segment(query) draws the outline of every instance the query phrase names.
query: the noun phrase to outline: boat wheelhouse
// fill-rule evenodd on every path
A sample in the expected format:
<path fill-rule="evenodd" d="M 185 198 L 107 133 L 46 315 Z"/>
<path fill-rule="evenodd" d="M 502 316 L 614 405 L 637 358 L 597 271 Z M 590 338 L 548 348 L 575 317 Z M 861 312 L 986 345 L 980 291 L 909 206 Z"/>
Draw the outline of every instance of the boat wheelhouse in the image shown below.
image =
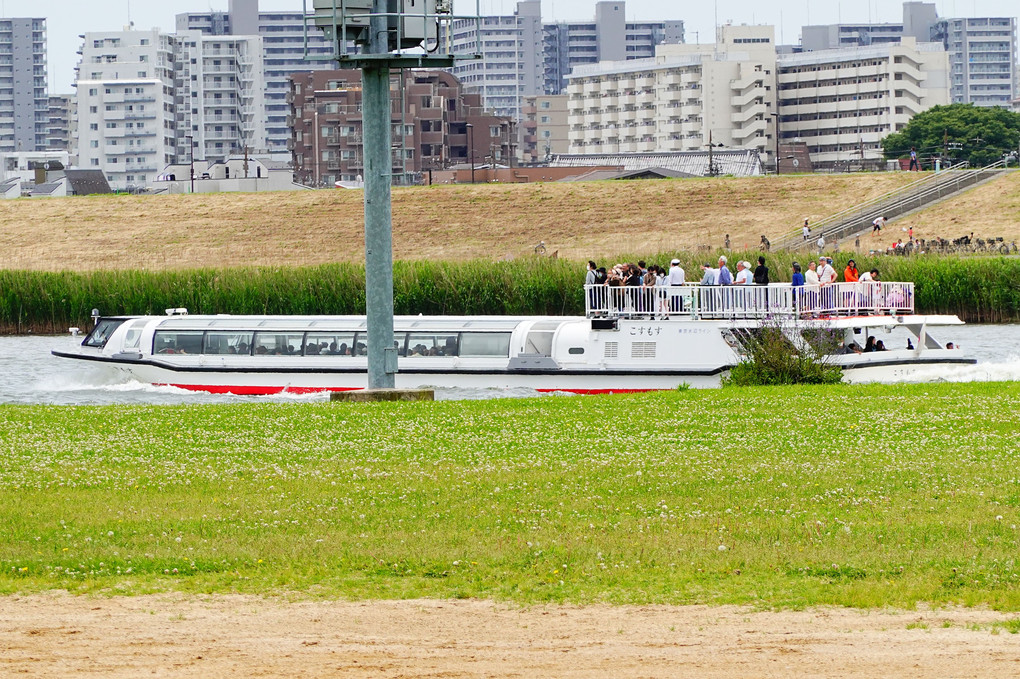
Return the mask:
<path fill-rule="evenodd" d="M 866 285 L 836 284 L 822 288 L 792 288 L 788 285 L 660 288 L 591 286 L 585 289 L 586 317 L 400 316 L 394 318 L 394 352 L 397 358 L 396 386 L 403 388 L 436 387 L 514 389 L 592 393 L 639 391 L 674 388 L 683 383 L 701 387 L 718 386 L 722 374 L 742 359 L 747 341 L 763 326 L 778 324 L 790 340 L 791 351 L 807 350 L 813 330 L 826 330 L 838 340 L 825 359 L 841 367 L 849 380 L 897 379 L 925 366 L 942 363 L 974 363 L 957 350 L 947 349 L 927 332 L 931 326 L 962 324 L 955 316 L 913 314 L 913 284 L 879 283 Z M 197 316 L 170 309 L 167 316 L 101 317 L 78 347 L 54 355 L 105 365 L 141 382 L 218 393 L 248 394 L 299 393 L 361 389 L 367 385 L 367 324 L 364 316 Z M 904 334 L 902 346 L 882 352 L 858 353 L 851 348 L 871 334 Z"/>

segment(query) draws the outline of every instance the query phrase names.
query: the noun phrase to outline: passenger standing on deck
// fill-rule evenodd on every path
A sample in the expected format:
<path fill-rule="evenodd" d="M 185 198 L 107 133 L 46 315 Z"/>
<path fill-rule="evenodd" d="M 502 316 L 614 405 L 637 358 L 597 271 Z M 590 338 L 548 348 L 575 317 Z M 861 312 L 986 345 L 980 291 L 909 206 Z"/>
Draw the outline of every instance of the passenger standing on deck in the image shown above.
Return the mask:
<path fill-rule="evenodd" d="M 750 263 L 745 261 L 738 261 L 736 265 L 738 271 L 734 281 L 734 285 L 748 285 L 752 283 L 752 274 L 750 268 Z"/>
<path fill-rule="evenodd" d="M 758 261 L 758 265 L 755 269 L 753 277 L 753 282 L 757 285 L 769 285 L 769 269 L 765 264 L 765 260 L 764 256 L 759 256 Z"/>
<path fill-rule="evenodd" d="M 718 270 L 711 267 L 712 266 L 707 263 L 700 266 L 703 272 L 703 276 L 700 282 L 701 285 L 711 286 L 712 285 L 716 285 L 718 280 Z"/>
<path fill-rule="evenodd" d="M 680 259 L 672 259 L 667 277 L 667 283 L 672 289 L 670 293 L 670 310 L 673 312 L 681 312 L 683 309 L 683 305 L 680 287 L 684 285 L 685 281 L 685 271 L 680 265 Z"/>
<path fill-rule="evenodd" d="M 594 261 L 589 260 L 584 283 L 588 292 L 588 300 L 590 309 L 593 313 L 599 311 L 599 305 L 598 292 L 595 287 L 598 281 L 598 267 Z"/>
<path fill-rule="evenodd" d="M 857 282 L 859 278 L 859 273 L 854 259 L 850 259 L 844 271 L 844 280 L 849 283 L 852 282 Z"/>
<path fill-rule="evenodd" d="M 719 265 L 717 281 L 717 285 L 733 285 L 733 280 L 732 274 L 727 266 L 727 258 L 724 256 L 720 256 L 718 263 Z"/>

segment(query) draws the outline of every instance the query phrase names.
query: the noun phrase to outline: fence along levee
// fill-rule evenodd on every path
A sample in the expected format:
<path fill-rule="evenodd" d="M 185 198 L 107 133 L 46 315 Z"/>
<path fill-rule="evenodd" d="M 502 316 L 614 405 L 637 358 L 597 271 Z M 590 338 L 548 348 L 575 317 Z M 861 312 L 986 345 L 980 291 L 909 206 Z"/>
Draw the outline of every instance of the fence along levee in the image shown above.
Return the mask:
<path fill-rule="evenodd" d="M 993 177 L 1005 171 L 1004 161 L 999 161 L 986 167 L 971 169 L 964 163 L 934 174 L 855 206 L 845 209 L 818 222 L 813 226 L 810 240 L 805 241 L 800 231 L 788 233 L 772 246 L 781 249 L 797 249 L 805 247 L 813 247 L 818 236 L 823 236 L 827 242 L 833 242 L 870 229 L 874 220 L 881 216 L 896 218 L 920 208 L 936 203 L 980 182 Z"/>

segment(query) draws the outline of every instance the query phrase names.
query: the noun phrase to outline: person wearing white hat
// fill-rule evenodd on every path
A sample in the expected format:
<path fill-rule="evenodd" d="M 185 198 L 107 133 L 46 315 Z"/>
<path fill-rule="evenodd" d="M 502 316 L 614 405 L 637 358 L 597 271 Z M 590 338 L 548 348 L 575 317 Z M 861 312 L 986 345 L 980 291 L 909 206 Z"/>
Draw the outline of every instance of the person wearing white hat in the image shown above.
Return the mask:
<path fill-rule="evenodd" d="M 670 312 L 683 312 L 683 304 L 680 287 L 685 284 L 685 271 L 680 265 L 680 260 L 675 258 L 671 260 L 666 282 L 668 286 L 674 288 L 670 294 Z"/>

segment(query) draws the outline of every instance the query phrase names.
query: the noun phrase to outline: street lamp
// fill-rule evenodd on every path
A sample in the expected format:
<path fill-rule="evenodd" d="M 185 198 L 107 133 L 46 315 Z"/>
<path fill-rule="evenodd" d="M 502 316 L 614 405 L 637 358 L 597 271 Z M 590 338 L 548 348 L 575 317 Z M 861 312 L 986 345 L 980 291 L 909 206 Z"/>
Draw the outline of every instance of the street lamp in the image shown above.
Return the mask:
<path fill-rule="evenodd" d="M 468 122 L 466 125 L 468 137 L 471 171 L 471 183 L 475 184 L 475 168 L 473 156 L 474 155 L 473 132 L 474 125 Z"/>
<path fill-rule="evenodd" d="M 190 173 L 191 193 L 195 193 L 195 179 L 194 158 L 195 144 L 193 135 L 189 135 L 185 137 L 190 143 Z"/>
<path fill-rule="evenodd" d="M 780 174 L 780 158 L 779 154 L 780 136 L 780 120 L 778 111 L 773 113 L 768 114 L 775 119 L 774 123 L 775 131 L 775 149 L 776 171 L 776 175 Z"/>

